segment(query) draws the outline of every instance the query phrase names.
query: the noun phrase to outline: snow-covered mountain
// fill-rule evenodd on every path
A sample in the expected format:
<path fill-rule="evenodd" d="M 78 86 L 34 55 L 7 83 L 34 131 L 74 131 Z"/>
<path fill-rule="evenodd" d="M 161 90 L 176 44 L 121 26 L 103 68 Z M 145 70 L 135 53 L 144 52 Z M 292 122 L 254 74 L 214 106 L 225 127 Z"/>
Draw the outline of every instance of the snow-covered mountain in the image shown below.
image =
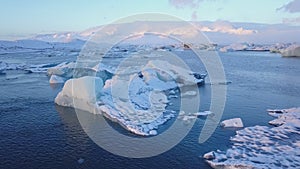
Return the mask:
<path fill-rule="evenodd" d="M 49 34 L 39 34 L 28 39 L 25 39 L 13 41 L 0 41 L 0 53 L 20 52 L 44 49 L 63 49 L 79 51 L 85 43 L 88 40 L 95 35 L 102 37 L 102 42 L 105 43 L 114 42 L 110 39 L 115 37 L 124 38 L 133 34 L 138 36 L 132 36 L 122 43 L 128 42 L 134 45 L 154 44 L 159 48 L 162 46 L 176 46 L 180 48 L 184 48 L 184 46 L 180 46 L 178 42 L 180 42 L 168 37 L 174 37 L 178 39 L 193 39 L 189 42 L 184 42 L 194 47 L 203 48 L 209 50 L 214 49 L 218 49 L 223 52 L 232 51 L 248 50 L 255 51 L 263 51 L 280 52 L 282 51 L 291 45 L 300 43 L 300 26 L 291 26 L 283 24 L 270 24 L 248 23 L 243 23 L 223 21 L 209 22 L 211 21 L 196 22 L 192 22 L 193 27 L 185 22 L 165 21 L 135 21 L 137 22 L 128 23 L 114 24 L 90 28 L 80 32 L 64 32 Z M 205 35 L 209 41 L 208 43 L 202 40 L 203 36 L 197 36 L 202 33 Z"/>
<path fill-rule="evenodd" d="M 223 21 L 217 21 L 213 22 L 209 21 L 204 21 L 200 22 L 192 22 L 196 27 L 197 29 L 205 34 L 211 42 L 219 44 L 223 44 L 240 43 L 244 42 L 260 44 L 273 43 L 291 43 L 300 41 L 300 26 L 292 26 L 284 24 L 270 24 L 248 23 L 235 22 Z M 186 34 L 193 33 L 186 26 L 183 22 L 165 21 L 138 21 L 131 23 L 113 24 L 108 26 L 105 33 L 109 35 L 113 35 L 115 33 L 121 33 L 125 34 L 133 30 L 134 28 L 134 32 L 141 33 L 150 31 L 150 24 L 152 29 L 154 24 L 155 25 L 162 30 L 156 29 L 159 33 L 169 35 L 172 33 L 179 33 Z M 40 34 L 35 36 L 30 39 L 35 40 L 50 42 L 62 42 L 66 43 L 77 39 L 85 41 L 89 39 L 93 35 L 97 32 L 101 30 L 104 26 L 100 26 L 98 27 L 90 28 L 86 30 L 79 32 L 65 32 L 50 34 Z M 173 28 L 173 32 L 168 29 L 165 28 Z M 130 28 L 132 30 L 127 30 Z"/>

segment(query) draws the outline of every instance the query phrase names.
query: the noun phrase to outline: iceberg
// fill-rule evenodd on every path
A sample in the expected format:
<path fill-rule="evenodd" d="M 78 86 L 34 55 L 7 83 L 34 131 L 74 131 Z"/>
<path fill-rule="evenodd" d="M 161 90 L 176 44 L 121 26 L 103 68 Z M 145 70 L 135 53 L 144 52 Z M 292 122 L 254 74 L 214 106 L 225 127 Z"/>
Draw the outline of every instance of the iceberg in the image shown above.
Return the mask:
<path fill-rule="evenodd" d="M 100 92 L 103 86 L 103 82 L 101 78 L 95 77 L 94 77 L 87 76 L 75 79 L 70 79 L 65 83 L 63 88 L 61 92 L 59 92 L 55 99 L 55 103 L 62 106 L 71 107 L 91 112 L 95 113 L 99 113 L 95 110 L 97 107 L 97 102 L 96 104 L 97 96 L 100 95 Z"/>
<path fill-rule="evenodd" d="M 292 45 L 287 48 L 281 51 L 281 55 L 284 57 L 300 57 L 300 45 Z"/>
<path fill-rule="evenodd" d="M 134 67 L 129 67 L 127 71 L 114 74 L 110 73 L 112 68 L 101 64 L 97 65 L 92 68 L 95 76 L 85 76 L 78 78 L 74 78 L 74 75 L 70 75 L 70 69 L 73 69 L 73 62 L 69 63 L 63 63 L 53 68 L 48 69 L 48 73 L 53 79 L 58 77 L 69 78 L 66 82 L 62 90 L 55 99 L 55 103 L 62 106 L 73 107 L 77 109 L 85 110 L 97 114 L 101 114 L 112 121 L 116 122 L 129 131 L 138 135 L 146 136 L 157 135 L 159 126 L 165 123 L 176 115 L 174 111 L 168 110 L 166 108 L 170 102 L 168 96 L 174 96 L 178 87 L 187 86 L 204 83 L 205 75 L 195 73 L 161 60 L 151 60 L 141 69 Z M 187 95 L 195 95 L 194 91 L 185 91 Z M 79 71 L 85 71 L 88 69 L 80 69 L 78 72 L 79 75 L 86 74 Z M 164 67 L 164 71 L 157 69 L 159 67 Z M 198 118 L 194 114 L 192 118 Z"/>
<path fill-rule="evenodd" d="M 222 127 L 234 127 L 239 128 L 243 127 L 243 123 L 241 119 L 242 118 L 235 118 L 231 119 L 225 120 L 220 123 Z"/>
<path fill-rule="evenodd" d="M 299 130 L 300 126 L 300 108 L 293 108 L 289 109 L 283 109 L 267 110 L 272 116 L 277 117 L 275 127 L 261 126 L 247 127 L 241 130 L 236 131 L 236 135 L 230 139 L 233 145 L 227 151 L 213 151 L 203 156 L 211 167 L 216 168 L 271 168 L 269 169 L 278 168 L 298 168 L 300 165 L 300 140 L 299 142 L 300 134 Z"/>
<path fill-rule="evenodd" d="M 76 66 L 75 62 L 63 62 L 55 66 L 50 68 L 47 70 L 47 74 L 48 76 L 55 75 L 61 76 L 69 78 L 73 76 L 73 70 L 74 70 Z"/>
<path fill-rule="evenodd" d="M 209 152 L 203 155 L 203 158 L 207 160 L 211 160 L 215 159 L 215 153 L 216 152 L 212 151 L 210 152 Z"/>
<path fill-rule="evenodd" d="M 178 119 L 179 119 L 187 123 L 189 123 L 195 120 L 200 117 L 211 115 L 214 113 L 210 111 L 199 112 L 191 113 L 189 113 L 184 111 L 180 111 L 178 115 Z"/>
<path fill-rule="evenodd" d="M 49 80 L 50 85 L 51 84 L 55 84 L 64 83 L 65 81 L 66 80 L 62 77 L 55 75 L 51 75 L 50 79 Z"/>
<path fill-rule="evenodd" d="M 213 114 L 213 112 L 209 111 L 206 111 L 202 112 L 197 112 L 192 115 L 194 115 L 198 117 L 201 116 L 207 116 Z"/>

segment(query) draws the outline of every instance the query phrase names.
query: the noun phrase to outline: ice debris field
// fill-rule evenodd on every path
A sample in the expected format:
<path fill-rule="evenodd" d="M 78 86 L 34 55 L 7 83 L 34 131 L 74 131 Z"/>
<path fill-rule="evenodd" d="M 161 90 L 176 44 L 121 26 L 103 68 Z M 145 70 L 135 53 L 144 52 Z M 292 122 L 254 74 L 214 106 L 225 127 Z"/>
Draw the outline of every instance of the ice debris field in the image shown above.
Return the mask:
<path fill-rule="evenodd" d="M 296 168 L 300 166 L 300 140 L 299 142 L 300 134 L 300 108 L 293 108 L 289 109 L 268 110 L 269 114 L 276 118 L 268 123 L 276 127 L 260 126 L 247 127 L 241 130 L 236 131 L 236 135 L 231 137 L 232 147 L 225 151 L 218 150 L 206 153 L 203 157 L 211 167 L 216 168 L 267 168 L 271 169 L 278 168 Z"/>

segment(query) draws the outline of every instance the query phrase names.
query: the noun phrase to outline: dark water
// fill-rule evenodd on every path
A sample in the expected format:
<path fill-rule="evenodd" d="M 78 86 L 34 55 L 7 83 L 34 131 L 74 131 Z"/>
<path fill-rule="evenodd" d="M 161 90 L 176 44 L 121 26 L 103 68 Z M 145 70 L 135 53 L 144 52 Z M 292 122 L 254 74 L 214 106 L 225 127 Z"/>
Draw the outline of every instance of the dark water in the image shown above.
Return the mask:
<path fill-rule="evenodd" d="M 0 168 L 6 169 L 15 168 L 111 168 L 210 168 L 201 157 L 206 152 L 217 149 L 224 150 L 230 146 L 229 138 L 234 135 L 235 129 L 223 129 L 218 127 L 212 136 L 203 144 L 198 144 L 198 137 L 205 119 L 198 119 L 190 133 L 174 148 L 158 156 L 144 159 L 132 159 L 114 155 L 97 146 L 85 133 L 79 123 L 73 109 L 56 106 L 53 101 L 56 95 L 60 91 L 62 86 L 49 86 L 48 78 L 44 73 L 28 74 L 14 71 L 0 77 Z M 300 58 L 282 58 L 276 54 L 257 52 L 232 52 L 230 53 L 220 53 L 224 66 L 227 78 L 231 82 L 228 86 L 226 107 L 222 119 L 241 117 L 245 126 L 265 125 L 273 118 L 268 116 L 265 110 L 269 108 L 287 108 L 300 106 Z M 5 61 L 32 62 L 44 63 L 54 59 L 43 60 L 44 56 L 27 54 L 0 56 L 0 60 Z M 210 86 L 206 85 L 200 88 L 202 110 L 206 110 L 209 106 Z M 111 123 L 122 132 L 128 132 L 121 129 L 117 124 Z M 79 159 L 84 159 L 82 164 L 77 163 Z M 189 50 L 182 53 L 189 56 Z M 61 61 L 62 57 L 54 60 Z"/>

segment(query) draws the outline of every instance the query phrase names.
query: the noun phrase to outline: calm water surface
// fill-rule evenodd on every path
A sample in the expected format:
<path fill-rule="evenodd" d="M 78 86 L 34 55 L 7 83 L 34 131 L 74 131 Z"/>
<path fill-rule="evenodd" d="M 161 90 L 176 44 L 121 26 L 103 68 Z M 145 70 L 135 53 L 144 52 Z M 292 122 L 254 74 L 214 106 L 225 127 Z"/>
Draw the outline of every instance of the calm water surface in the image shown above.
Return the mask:
<path fill-rule="evenodd" d="M 209 140 L 202 144 L 198 144 L 198 138 L 205 119 L 198 119 L 193 128 L 184 140 L 172 149 L 158 156 L 144 159 L 132 159 L 114 155 L 97 146 L 85 133 L 79 123 L 73 109 L 60 107 L 54 104 L 54 98 L 61 89 L 62 85 L 50 86 L 46 75 L 42 73 L 25 74 L 19 71 L 11 71 L 6 75 L 0 75 L 0 169 L 34 168 L 38 169 L 46 168 L 137 168 L 210 168 L 201 157 L 206 152 L 217 149 L 224 150 L 231 146 L 229 138 L 235 134 L 235 129 L 225 129 L 218 127 Z M 232 82 L 228 86 L 226 107 L 222 119 L 241 117 L 245 126 L 262 125 L 268 125 L 267 122 L 273 118 L 264 111 L 269 108 L 287 108 L 300 106 L 300 58 L 282 58 L 277 54 L 273 54 L 261 52 L 230 52 L 228 53 L 220 53 L 225 69 L 227 80 Z M 12 63 L 58 63 L 67 59 L 63 57 L 55 57 L 49 58 L 41 53 L 24 53 L 22 54 L 9 54 L 0 56 L 0 60 Z M 201 110 L 207 110 L 209 106 L 210 87 L 209 84 L 199 88 L 201 95 Z M 185 57 L 187 62 L 194 62 L 190 51 L 178 52 Z M 116 124 L 111 123 L 120 133 L 129 134 Z M 79 159 L 85 159 L 82 164 L 77 163 Z M 74 55 L 66 60 L 74 60 Z"/>

